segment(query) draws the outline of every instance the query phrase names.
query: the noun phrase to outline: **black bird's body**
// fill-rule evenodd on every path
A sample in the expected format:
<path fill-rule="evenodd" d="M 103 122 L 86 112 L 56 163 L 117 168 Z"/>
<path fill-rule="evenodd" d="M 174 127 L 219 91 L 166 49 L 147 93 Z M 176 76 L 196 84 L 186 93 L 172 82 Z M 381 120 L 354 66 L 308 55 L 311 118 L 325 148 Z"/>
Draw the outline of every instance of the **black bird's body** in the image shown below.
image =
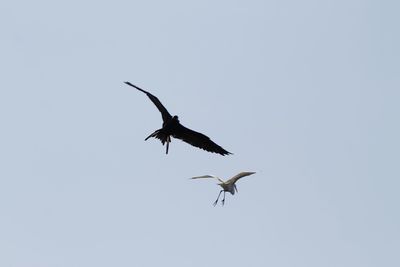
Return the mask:
<path fill-rule="evenodd" d="M 134 85 L 129 82 L 124 82 L 127 84 L 146 94 L 159 110 L 162 116 L 163 121 L 162 128 L 157 130 L 148 136 L 145 140 L 147 140 L 152 137 L 159 139 L 163 145 L 166 144 L 166 154 L 168 154 L 169 144 L 171 141 L 171 136 L 175 138 L 180 139 L 194 146 L 210 152 L 217 153 L 223 155 L 227 155 L 232 153 L 227 151 L 212 141 L 210 138 L 203 134 L 192 130 L 185 127 L 179 122 L 178 116 L 171 116 L 167 110 L 161 103 L 158 98 L 146 91 Z"/>

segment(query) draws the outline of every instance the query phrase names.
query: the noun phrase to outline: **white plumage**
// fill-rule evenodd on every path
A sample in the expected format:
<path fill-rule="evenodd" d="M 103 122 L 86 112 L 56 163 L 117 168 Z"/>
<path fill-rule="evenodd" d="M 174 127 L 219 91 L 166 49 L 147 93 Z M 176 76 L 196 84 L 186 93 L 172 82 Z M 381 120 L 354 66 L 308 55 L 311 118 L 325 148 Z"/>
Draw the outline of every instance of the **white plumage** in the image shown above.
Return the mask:
<path fill-rule="evenodd" d="M 221 201 L 223 206 L 224 205 L 225 199 L 225 192 L 228 192 L 234 195 L 236 190 L 236 192 L 238 192 L 237 188 L 235 184 L 240 178 L 254 174 L 256 172 L 240 172 L 240 173 L 234 176 L 228 180 L 224 181 L 218 177 L 213 175 L 207 175 L 192 177 L 191 179 L 211 178 L 217 179 L 220 183 L 217 184 L 223 188 L 220 192 L 216 200 L 213 204 L 215 206 L 217 203 L 219 199 L 221 193 L 224 192 L 224 196 L 222 201 Z"/>

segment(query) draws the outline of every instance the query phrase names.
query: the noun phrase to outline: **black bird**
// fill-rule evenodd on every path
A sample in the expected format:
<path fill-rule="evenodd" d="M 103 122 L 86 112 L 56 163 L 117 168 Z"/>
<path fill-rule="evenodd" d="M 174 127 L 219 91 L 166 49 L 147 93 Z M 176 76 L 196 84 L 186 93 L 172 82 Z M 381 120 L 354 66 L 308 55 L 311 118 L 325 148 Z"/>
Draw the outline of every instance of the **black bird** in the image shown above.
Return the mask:
<path fill-rule="evenodd" d="M 171 116 L 167 110 L 162 104 L 157 97 L 146 91 L 134 85 L 129 82 L 124 82 L 128 85 L 133 87 L 142 92 L 146 94 L 155 105 L 162 114 L 163 123 L 162 128 L 157 130 L 148 136 L 145 140 L 147 140 L 152 137 L 159 139 L 163 145 L 166 143 L 166 154 L 168 154 L 169 144 L 171 141 L 171 135 L 175 138 L 180 139 L 194 146 L 210 152 L 217 153 L 223 155 L 233 154 L 224 149 L 220 146 L 213 142 L 210 138 L 203 134 L 192 130 L 185 127 L 179 122 L 178 116 Z"/>

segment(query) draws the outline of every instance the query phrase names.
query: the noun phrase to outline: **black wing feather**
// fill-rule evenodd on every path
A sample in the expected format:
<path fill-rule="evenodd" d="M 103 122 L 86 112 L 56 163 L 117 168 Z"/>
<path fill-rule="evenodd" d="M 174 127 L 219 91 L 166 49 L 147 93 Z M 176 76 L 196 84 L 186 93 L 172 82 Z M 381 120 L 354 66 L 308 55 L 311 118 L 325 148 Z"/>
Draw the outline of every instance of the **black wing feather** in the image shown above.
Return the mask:
<path fill-rule="evenodd" d="M 224 156 L 225 155 L 232 154 L 224 149 L 220 146 L 215 143 L 207 136 L 201 133 L 192 130 L 187 128 L 180 124 L 179 124 L 173 136 L 174 137 L 182 140 L 194 146 L 210 152 L 216 153 L 220 154 Z"/>
<path fill-rule="evenodd" d="M 126 82 L 124 83 L 135 88 L 141 91 L 146 94 L 155 105 L 158 109 L 161 112 L 163 121 L 166 122 L 172 119 L 172 117 L 168 111 L 162 104 L 157 97 L 146 91 L 134 85 L 129 82 Z"/>

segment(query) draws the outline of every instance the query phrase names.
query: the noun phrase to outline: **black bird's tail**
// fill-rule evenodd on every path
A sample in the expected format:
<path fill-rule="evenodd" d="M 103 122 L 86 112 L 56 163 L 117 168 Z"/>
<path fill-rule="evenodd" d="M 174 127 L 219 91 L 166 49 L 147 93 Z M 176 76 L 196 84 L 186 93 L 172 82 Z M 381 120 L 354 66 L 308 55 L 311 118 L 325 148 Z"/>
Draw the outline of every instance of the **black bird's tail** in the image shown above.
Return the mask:
<path fill-rule="evenodd" d="M 148 136 L 145 140 L 146 142 L 149 138 L 153 137 L 159 139 L 163 145 L 166 143 L 166 154 L 168 154 L 169 146 L 169 144 L 171 141 L 170 135 L 167 134 L 162 131 L 162 129 L 159 129 L 157 130 Z"/>

